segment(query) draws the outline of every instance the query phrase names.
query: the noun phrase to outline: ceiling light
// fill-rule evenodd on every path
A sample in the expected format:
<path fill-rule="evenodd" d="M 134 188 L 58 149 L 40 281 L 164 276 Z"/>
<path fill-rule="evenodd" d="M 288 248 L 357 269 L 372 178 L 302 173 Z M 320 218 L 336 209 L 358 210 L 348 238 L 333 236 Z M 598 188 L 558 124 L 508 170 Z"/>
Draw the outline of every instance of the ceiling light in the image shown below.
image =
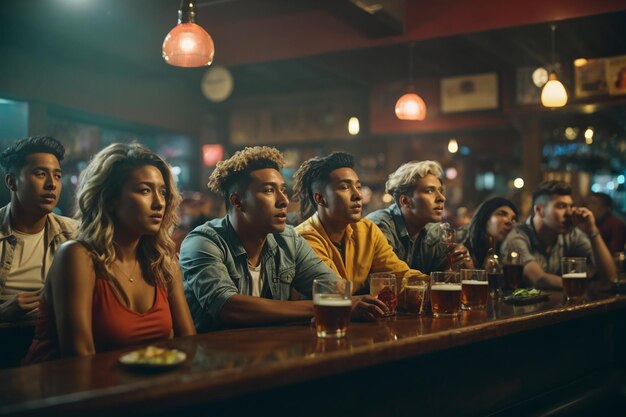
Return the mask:
<path fill-rule="evenodd" d="M 535 69 L 532 74 L 532 78 L 533 82 L 536 87 L 540 88 L 544 86 L 548 80 L 548 73 L 546 69 L 542 67 L 538 67 L 540 68 Z"/>
<path fill-rule="evenodd" d="M 395 108 L 396 117 L 401 120 L 416 120 L 420 121 L 425 119 L 427 111 L 426 105 L 423 99 L 414 92 L 415 88 L 413 77 L 413 53 L 414 45 L 413 43 L 409 45 L 409 92 L 401 96 L 396 103 Z"/>
<path fill-rule="evenodd" d="M 588 61 L 586 58 L 579 58 L 574 60 L 574 66 L 578 68 L 582 67 L 586 65 L 587 65 Z"/>
<path fill-rule="evenodd" d="M 168 33 L 163 42 L 162 49 L 162 56 L 167 63 L 174 66 L 185 67 L 195 67 L 208 66 L 213 62 L 214 54 L 214 44 L 210 35 L 200 26 L 195 23 L 195 18 L 196 14 L 194 1 L 190 0 L 182 0 L 178 12 L 178 24 Z"/>
<path fill-rule="evenodd" d="M 548 81 L 543 88 L 541 95 L 541 101 L 544 106 L 552 108 L 563 107 L 567 102 L 568 98 L 567 93 L 562 83 L 558 79 L 554 69 L 556 66 L 554 55 L 555 46 L 555 31 L 556 27 L 553 23 L 551 26 L 551 41 L 552 63 L 553 70 L 549 73 Z"/>
<path fill-rule="evenodd" d="M 458 152 L 459 148 L 458 144 L 456 140 L 456 139 L 453 138 L 449 140 L 448 146 L 448 150 L 449 152 L 454 154 L 454 153 Z"/>
<path fill-rule="evenodd" d="M 521 177 L 517 177 L 519 178 L 514 179 L 513 184 L 515 188 L 519 189 L 523 188 L 525 183 L 523 179 Z"/>
<path fill-rule="evenodd" d="M 594 135 L 594 129 L 591 127 L 589 127 L 585 130 L 584 135 L 585 139 L 592 139 Z"/>
<path fill-rule="evenodd" d="M 356 117 L 351 117 L 348 122 L 348 131 L 350 135 L 355 136 L 359 134 L 360 130 L 360 123 L 358 118 Z"/>

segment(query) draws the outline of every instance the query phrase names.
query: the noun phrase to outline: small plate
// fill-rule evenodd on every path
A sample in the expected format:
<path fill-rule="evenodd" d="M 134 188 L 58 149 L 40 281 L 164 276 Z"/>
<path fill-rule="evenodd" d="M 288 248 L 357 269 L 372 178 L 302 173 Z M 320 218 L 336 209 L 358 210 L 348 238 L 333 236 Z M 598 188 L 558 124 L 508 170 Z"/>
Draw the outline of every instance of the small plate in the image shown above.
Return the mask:
<path fill-rule="evenodd" d="M 118 361 L 123 365 L 130 368 L 141 370 L 154 371 L 170 369 L 182 364 L 186 359 L 186 354 L 176 349 L 157 348 L 152 345 L 147 347 L 129 352 L 119 357 Z"/>
<path fill-rule="evenodd" d="M 550 296 L 548 293 L 544 293 L 540 292 L 540 293 L 530 296 L 522 297 L 509 295 L 504 297 L 504 301 L 511 304 L 521 305 L 530 304 L 536 303 L 548 300 Z"/>

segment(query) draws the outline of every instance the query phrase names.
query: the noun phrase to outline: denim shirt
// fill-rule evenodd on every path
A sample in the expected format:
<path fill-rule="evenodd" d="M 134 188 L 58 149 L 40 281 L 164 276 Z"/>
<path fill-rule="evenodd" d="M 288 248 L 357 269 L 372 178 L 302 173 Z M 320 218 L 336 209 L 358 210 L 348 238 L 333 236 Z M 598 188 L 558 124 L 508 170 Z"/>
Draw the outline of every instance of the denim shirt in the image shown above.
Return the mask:
<path fill-rule="evenodd" d="M 3 293 L 12 265 L 17 239 L 11 228 L 10 219 L 10 203 L 0 209 L 0 293 Z M 73 238 L 78 226 L 78 222 L 73 219 L 57 215 L 53 213 L 48 213 L 46 223 L 46 248 L 53 254 L 61 243 Z"/>
<path fill-rule="evenodd" d="M 439 231 L 439 223 L 428 223 L 420 232 L 414 241 L 409 235 L 403 215 L 399 206 L 395 203 L 385 209 L 381 209 L 369 214 L 367 218 L 376 224 L 381 230 L 389 242 L 397 256 L 408 264 L 410 268 L 419 270 L 424 273 L 430 274 L 430 272 L 440 270 L 442 265 L 446 259 L 446 250 L 444 246 L 440 244 Z"/>
<path fill-rule="evenodd" d="M 222 307 L 230 297 L 237 294 L 251 295 L 248 267 L 248 255 L 227 217 L 212 220 L 196 228 L 186 237 L 181 246 L 180 261 L 183 273 L 183 281 L 185 293 L 197 331 L 204 332 L 222 327 L 219 317 Z M 308 299 L 312 298 L 312 285 L 314 279 L 336 281 L 341 280 L 313 251 L 307 242 L 295 232 L 291 226 L 287 226 L 283 233 L 268 234 L 261 253 L 262 275 L 269 289 L 269 296 L 275 300 L 289 300 L 292 287 Z"/>

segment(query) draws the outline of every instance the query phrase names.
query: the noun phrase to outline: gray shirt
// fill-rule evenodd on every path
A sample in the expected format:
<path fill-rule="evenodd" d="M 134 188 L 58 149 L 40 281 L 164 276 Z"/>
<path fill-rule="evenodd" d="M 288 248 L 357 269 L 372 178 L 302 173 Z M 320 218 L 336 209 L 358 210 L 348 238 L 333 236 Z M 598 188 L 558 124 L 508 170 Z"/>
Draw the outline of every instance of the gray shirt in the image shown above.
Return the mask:
<path fill-rule="evenodd" d="M 230 297 L 236 294 L 252 295 L 251 282 L 248 270 L 248 255 L 227 217 L 212 220 L 194 229 L 182 243 L 180 256 L 185 294 L 197 332 L 204 332 L 222 327 L 219 317 L 222 307 Z M 295 232 L 291 226 L 287 226 L 284 232 L 269 234 L 261 252 L 261 272 L 267 287 L 262 291 L 266 297 L 277 300 L 289 300 L 292 287 L 305 297 L 311 298 L 313 279 L 336 281 L 340 279 L 313 251 L 307 242 Z"/>
<path fill-rule="evenodd" d="M 588 275 L 592 276 L 594 272 L 593 268 L 590 268 L 593 262 L 592 249 L 590 241 L 586 234 L 577 228 L 573 228 L 566 233 L 559 235 L 555 244 L 549 251 L 540 240 L 532 222 L 532 216 L 530 216 L 524 224 L 519 224 L 514 227 L 503 242 L 500 249 L 503 260 L 511 252 L 515 251 L 519 255 L 523 265 L 535 260 L 545 272 L 556 275 L 561 275 L 561 266 L 560 262 L 562 257 L 586 257 L 588 265 Z"/>
<path fill-rule="evenodd" d="M 367 218 L 373 222 L 380 228 L 398 257 L 406 262 L 412 269 L 416 269 L 424 273 L 429 274 L 433 271 L 441 270 L 442 265 L 446 259 L 446 248 L 440 244 L 439 231 L 439 223 L 429 223 L 423 228 L 414 240 L 410 237 L 400 208 L 394 203 L 388 208 L 375 211 L 369 214 Z"/>

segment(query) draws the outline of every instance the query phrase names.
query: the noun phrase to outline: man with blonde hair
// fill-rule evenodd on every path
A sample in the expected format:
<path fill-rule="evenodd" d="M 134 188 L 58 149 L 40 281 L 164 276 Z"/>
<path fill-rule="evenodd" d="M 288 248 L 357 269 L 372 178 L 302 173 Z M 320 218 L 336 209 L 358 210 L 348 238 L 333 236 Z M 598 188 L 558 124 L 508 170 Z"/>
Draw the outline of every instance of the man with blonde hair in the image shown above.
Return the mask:
<path fill-rule="evenodd" d="M 445 269 L 451 264 L 457 265 L 462 262 L 467 262 L 467 251 L 462 245 L 451 253 L 440 242 L 439 231 L 446 199 L 444 195 L 443 179 L 443 169 L 438 162 L 427 160 L 405 163 L 389 176 L 386 186 L 386 192 L 392 195 L 395 203 L 385 209 L 381 209 L 369 214 L 366 218 L 378 225 L 399 258 L 405 261 L 412 268 L 427 273 Z"/>

